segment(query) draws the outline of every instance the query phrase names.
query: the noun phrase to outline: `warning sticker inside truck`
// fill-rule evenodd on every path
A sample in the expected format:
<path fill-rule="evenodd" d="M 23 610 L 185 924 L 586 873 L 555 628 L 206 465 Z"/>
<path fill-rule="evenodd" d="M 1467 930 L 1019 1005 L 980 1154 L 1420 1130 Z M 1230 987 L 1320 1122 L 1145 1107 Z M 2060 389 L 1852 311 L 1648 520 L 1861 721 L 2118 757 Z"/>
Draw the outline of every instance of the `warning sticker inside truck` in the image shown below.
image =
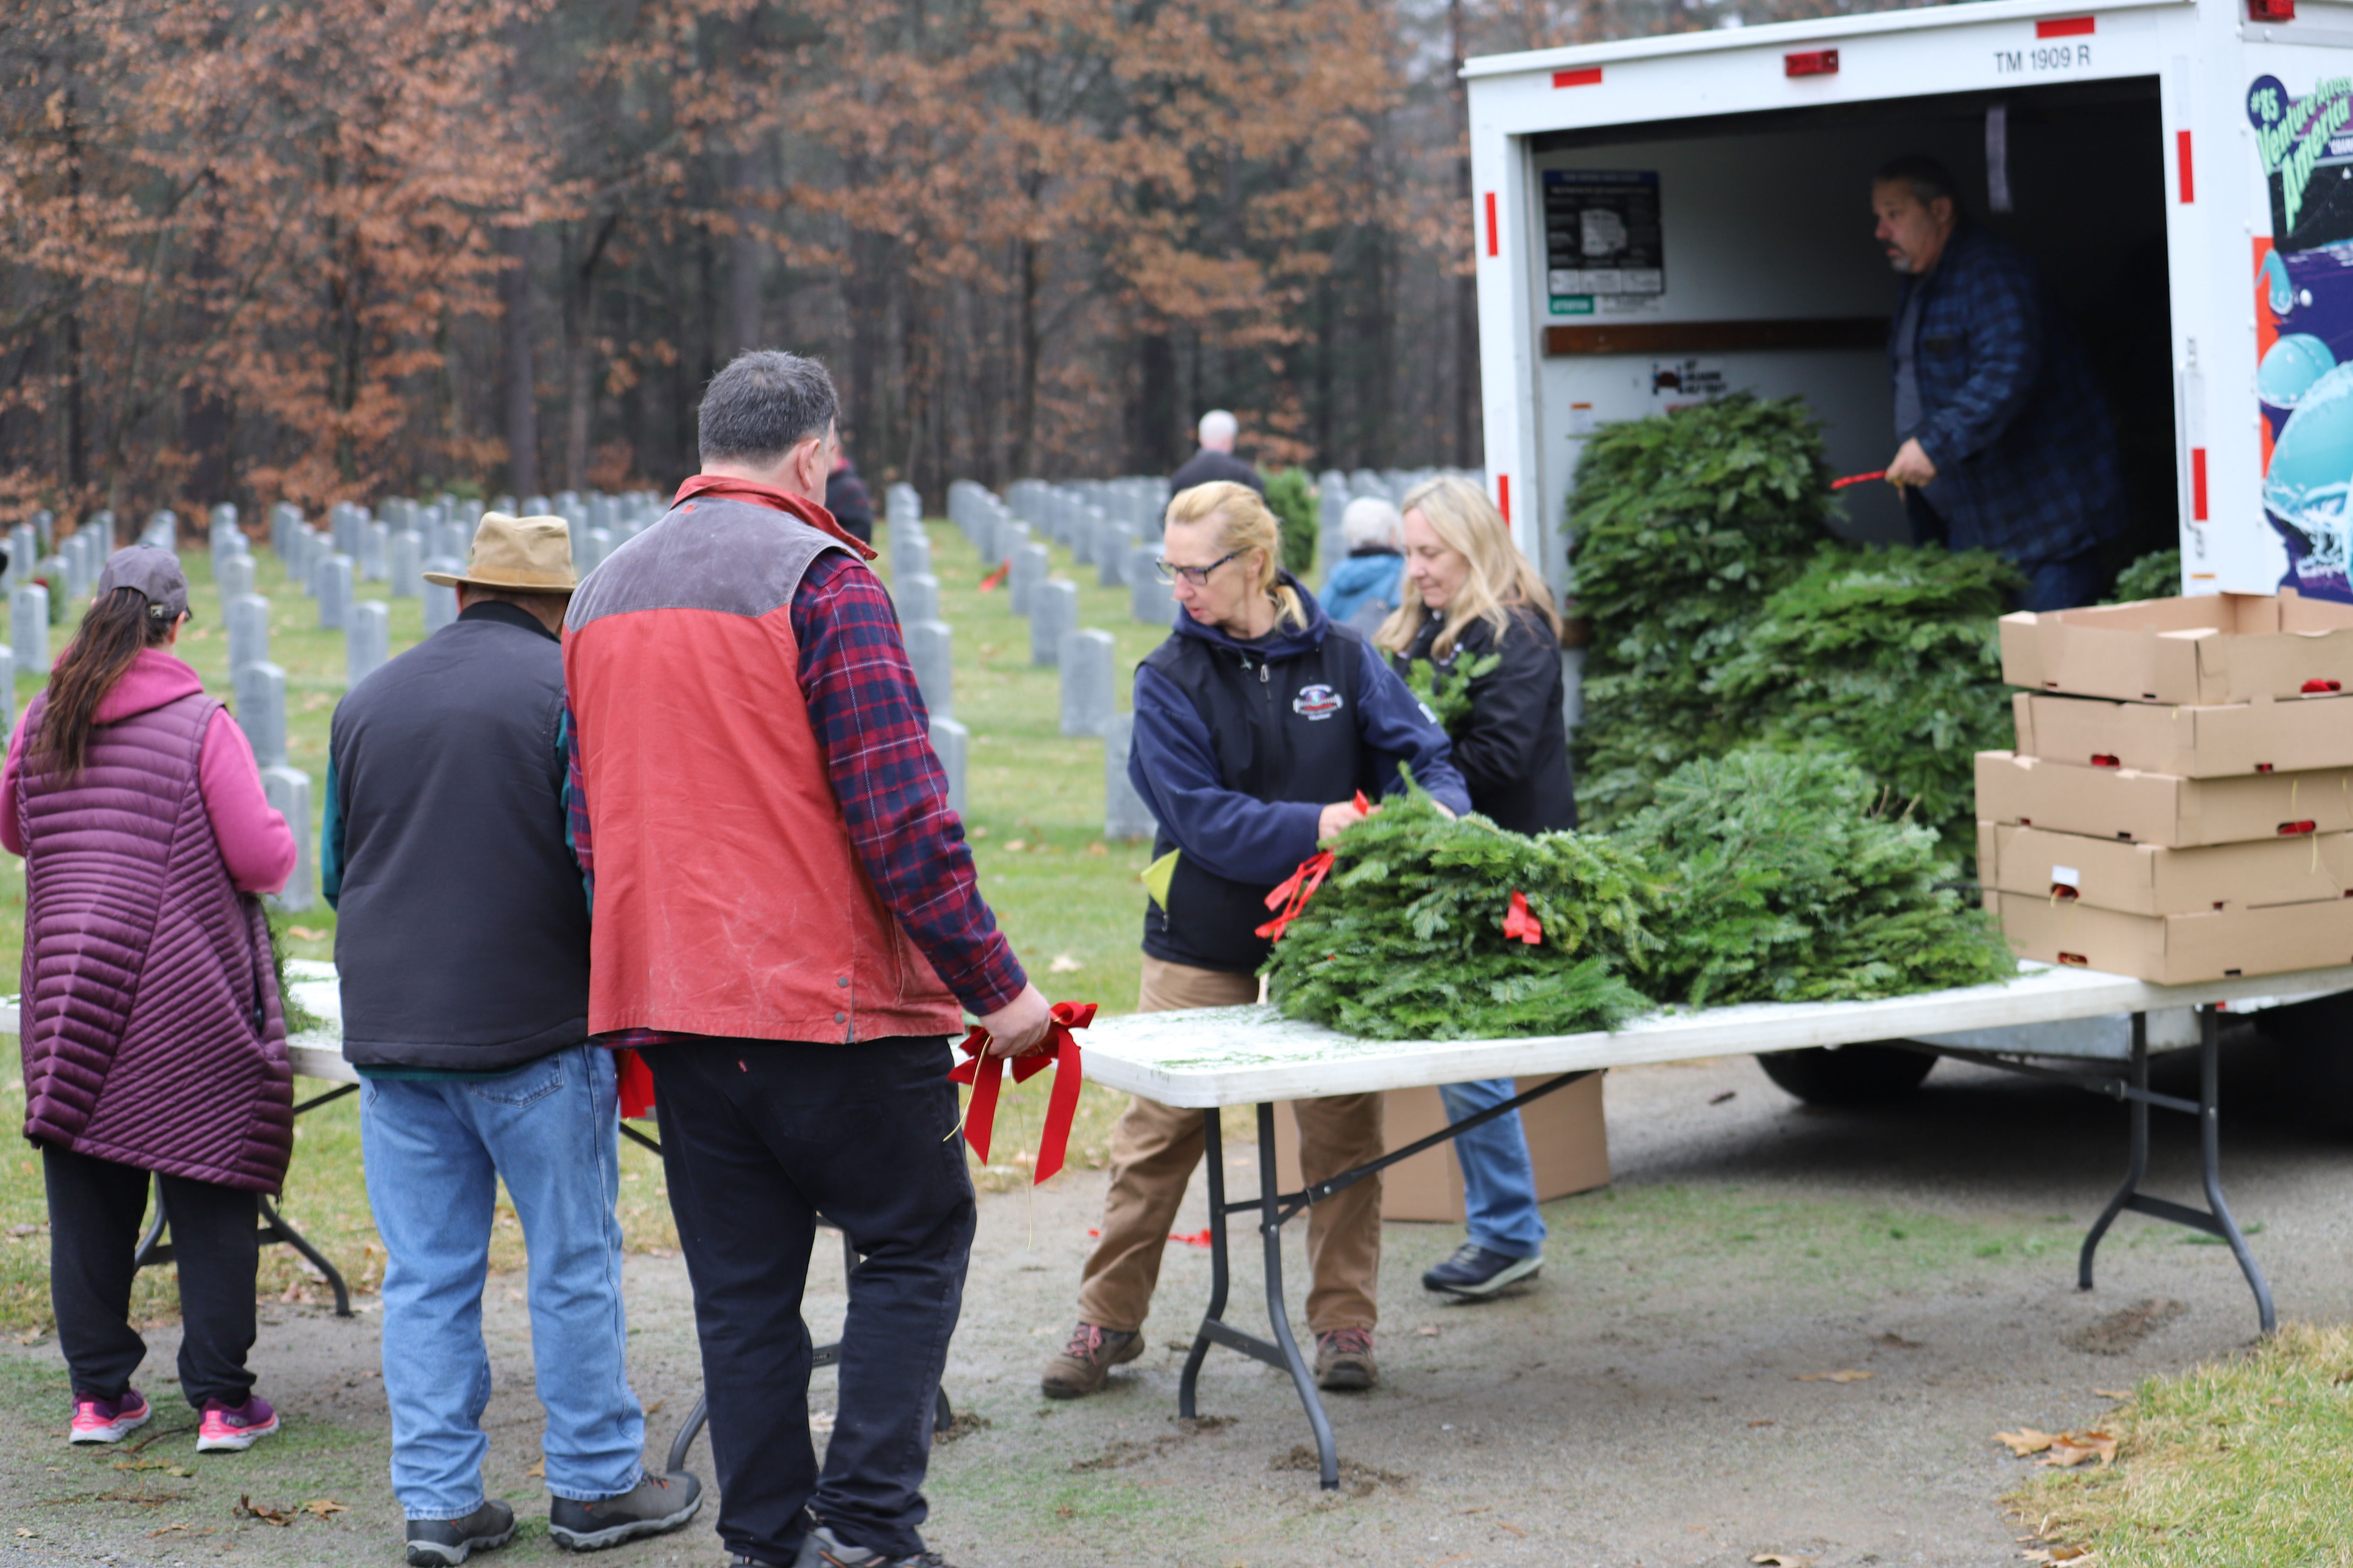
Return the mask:
<path fill-rule="evenodd" d="M 1543 174 L 1546 253 L 1546 292 L 1553 315 L 1592 314 L 1596 297 L 1659 295 L 1664 289 L 1659 175 L 1654 172 L 1551 170 Z"/>

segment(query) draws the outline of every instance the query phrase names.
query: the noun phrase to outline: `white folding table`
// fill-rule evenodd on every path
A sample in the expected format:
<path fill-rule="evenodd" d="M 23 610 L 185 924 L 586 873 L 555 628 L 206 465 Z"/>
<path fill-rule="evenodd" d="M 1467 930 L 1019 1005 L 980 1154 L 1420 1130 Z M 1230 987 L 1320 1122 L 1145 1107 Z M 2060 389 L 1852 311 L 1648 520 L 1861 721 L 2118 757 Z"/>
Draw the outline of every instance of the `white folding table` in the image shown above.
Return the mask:
<path fill-rule="evenodd" d="M 1210 1347 L 1219 1344 L 1288 1372 L 1314 1433 L 1324 1488 L 1337 1488 L 1336 1451 L 1328 1418 L 1288 1321 L 1282 1279 L 1280 1228 L 1318 1200 L 1539 1097 L 1608 1068 L 1882 1042 L 2081 1086 L 2130 1107 L 2130 1145 L 2126 1179 L 2086 1234 L 2079 1258 L 2079 1288 L 2091 1289 L 2095 1248 L 2117 1215 L 2128 1209 L 2225 1240 L 2247 1279 L 2265 1333 L 2276 1322 L 2268 1286 L 2225 1202 L 2219 1174 L 2218 1015 L 2353 989 L 2353 966 L 2172 987 L 2071 968 L 2025 965 L 2014 982 L 1862 1002 L 1746 1005 L 1648 1016 L 1618 1030 L 1545 1037 L 1440 1041 L 1369 1041 L 1282 1016 L 1269 1005 L 1103 1017 L 1081 1037 L 1086 1076 L 1098 1084 L 1205 1114 L 1212 1268 L 1211 1298 L 1179 1380 L 1179 1415 L 1196 1415 L 1198 1376 Z M 1536 1089 L 1367 1163 L 1285 1194 L 1277 1183 L 1273 1110 L 1282 1100 L 1554 1074 Z M 2196 1115 L 2200 1124 L 2205 1209 L 2144 1194 L 2150 1107 Z M 1271 1341 L 1236 1329 L 1225 1320 L 1229 1281 L 1227 1217 L 1255 1210 L 1262 1241 Z M 1219 1110 L 1240 1104 L 1256 1106 L 1260 1173 L 1257 1196 L 1227 1199 Z M 2200 1093 L 2195 1100 L 2150 1090 L 2147 1067 L 2151 1053 L 2181 1047 L 2200 1052 Z"/>

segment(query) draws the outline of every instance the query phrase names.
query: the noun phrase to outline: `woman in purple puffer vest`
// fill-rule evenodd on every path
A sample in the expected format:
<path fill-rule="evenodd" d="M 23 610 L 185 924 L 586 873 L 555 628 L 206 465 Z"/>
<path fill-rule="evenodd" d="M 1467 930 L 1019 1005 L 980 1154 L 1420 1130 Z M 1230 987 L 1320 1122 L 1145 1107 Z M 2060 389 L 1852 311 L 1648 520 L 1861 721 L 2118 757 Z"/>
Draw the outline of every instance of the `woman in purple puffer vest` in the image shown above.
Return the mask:
<path fill-rule="evenodd" d="M 151 1179 L 159 1179 L 177 1265 L 184 1331 L 178 1361 L 183 1394 L 200 1413 L 198 1450 L 243 1449 L 279 1426 L 245 1363 L 255 1339 L 259 1194 L 279 1191 L 291 1147 L 290 1075 L 265 919 L 255 894 L 281 889 L 297 858 L 286 821 L 267 804 L 249 742 L 190 668 L 169 653 L 187 616 L 187 584 L 170 551 L 139 545 L 109 558 L 89 612 L 10 741 L 0 779 L 0 845 L 26 859 L 21 1020 L 27 1138 L 42 1149 L 51 1233 L 52 1307 L 75 1391 L 71 1442 L 113 1442 L 151 1418 L 152 1407 L 129 1383 L 146 1349 L 129 1320 L 134 1256 Z"/>

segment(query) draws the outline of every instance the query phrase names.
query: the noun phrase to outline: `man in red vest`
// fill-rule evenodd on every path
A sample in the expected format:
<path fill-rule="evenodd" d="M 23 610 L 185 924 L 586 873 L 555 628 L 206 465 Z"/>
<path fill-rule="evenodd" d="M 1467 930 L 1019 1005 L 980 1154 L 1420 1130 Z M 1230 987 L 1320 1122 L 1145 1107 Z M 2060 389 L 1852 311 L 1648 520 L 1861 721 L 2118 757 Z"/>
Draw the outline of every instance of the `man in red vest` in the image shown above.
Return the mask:
<path fill-rule="evenodd" d="M 681 487 L 668 515 L 613 552 L 580 587 L 566 621 L 565 660 L 574 742 L 572 823 L 593 902 L 589 1030 L 610 1045 L 639 1047 L 652 1068 L 669 1191 L 693 1288 L 721 1505 L 717 1529 L 737 1564 L 843 1568 L 940 1563 L 919 1536 L 933 1405 L 956 1315 L 976 1219 L 946 1043 L 968 1008 L 1008 1057 L 1042 1044 L 1050 1015 L 984 903 L 890 601 L 859 543 L 820 505 L 836 446 L 837 393 L 822 365 L 785 353 L 744 353 L 712 381 L 698 415 L 702 472 Z M 800 1313 L 807 1264 L 821 1215 L 863 1255 L 850 1278 L 835 1425 L 821 1474 L 807 1426 L 810 1342 Z"/>

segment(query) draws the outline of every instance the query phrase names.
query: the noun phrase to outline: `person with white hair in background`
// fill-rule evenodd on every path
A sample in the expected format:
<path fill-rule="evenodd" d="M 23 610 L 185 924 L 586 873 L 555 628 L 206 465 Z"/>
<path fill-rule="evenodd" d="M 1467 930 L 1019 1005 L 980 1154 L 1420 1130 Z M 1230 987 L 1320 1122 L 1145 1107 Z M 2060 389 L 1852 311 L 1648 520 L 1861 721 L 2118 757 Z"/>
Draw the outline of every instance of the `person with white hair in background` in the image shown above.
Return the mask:
<path fill-rule="evenodd" d="M 1349 554 L 1332 567 L 1325 579 L 1321 596 L 1327 614 L 1335 621 L 1371 634 L 1399 607 L 1403 569 L 1402 521 L 1397 508 L 1385 499 L 1362 495 L 1351 500 L 1345 509 L 1340 529 Z"/>
<path fill-rule="evenodd" d="M 1214 409 L 1202 416 L 1198 427 L 1199 448 L 1170 479 L 1172 496 L 1203 484 L 1217 481 L 1239 482 L 1263 497 L 1265 485 L 1253 466 L 1232 456 L 1239 431 L 1237 416 L 1224 409 Z"/>

